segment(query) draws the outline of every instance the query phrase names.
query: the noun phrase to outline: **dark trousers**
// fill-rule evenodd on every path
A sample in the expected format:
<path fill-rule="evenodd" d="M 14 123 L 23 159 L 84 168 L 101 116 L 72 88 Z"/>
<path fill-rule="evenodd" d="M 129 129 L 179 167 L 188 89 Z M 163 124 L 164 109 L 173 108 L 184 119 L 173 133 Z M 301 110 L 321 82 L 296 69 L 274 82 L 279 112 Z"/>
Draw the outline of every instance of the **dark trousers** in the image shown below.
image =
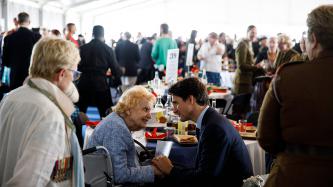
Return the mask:
<path fill-rule="evenodd" d="M 80 98 L 78 103 L 77 104 L 78 108 L 79 106 L 80 111 L 86 113 L 88 105 L 89 106 L 96 106 L 98 109 L 100 116 L 101 117 L 105 117 L 106 115 L 107 110 L 112 106 L 112 100 L 111 96 L 110 89 L 108 89 L 103 91 L 85 90 L 79 90 Z"/>

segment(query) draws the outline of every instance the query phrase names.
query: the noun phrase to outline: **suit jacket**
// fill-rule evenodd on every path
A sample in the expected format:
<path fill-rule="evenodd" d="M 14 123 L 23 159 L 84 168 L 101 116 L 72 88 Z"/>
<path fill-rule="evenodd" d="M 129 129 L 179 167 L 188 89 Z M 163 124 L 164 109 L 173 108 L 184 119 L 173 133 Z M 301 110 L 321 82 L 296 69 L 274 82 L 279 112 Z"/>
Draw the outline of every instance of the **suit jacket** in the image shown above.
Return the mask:
<path fill-rule="evenodd" d="M 238 45 L 236 49 L 236 56 L 237 66 L 235 78 L 234 83 L 235 83 L 234 88 L 234 93 L 237 94 L 248 93 L 252 92 L 252 83 L 254 74 L 259 71 L 263 72 L 263 69 L 255 66 L 253 53 L 251 52 L 250 45 L 250 41 L 246 39 L 243 39 Z"/>
<path fill-rule="evenodd" d="M 121 72 L 119 67 L 117 64 L 113 50 L 103 42 L 97 39 L 93 39 L 92 41 L 85 45 L 81 46 L 80 50 L 81 62 L 79 63 L 78 70 L 82 72 L 81 78 L 78 83 L 78 87 L 79 91 L 84 90 L 89 90 L 93 89 L 97 91 L 104 91 L 109 89 L 109 84 L 108 86 L 106 72 L 110 67 L 112 74 L 112 76 L 116 77 L 120 77 Z"/>
<path fill-rule="evenodd" d="M 213 186 L 214 183 L 219 186 L 240 187 L 242 184 L 243 179 L 247 178 L 253 175 L 252 166 L 247 148 L 239 134 L 226 118 L 221 115 L 213 108 L 209 108 L 204 115 L 202 122 L 202 127 L 200 131 L 200 139 L 199 139 L 197 155 L 194 169 L 187 169 L 175 167 L 172 170 L 170 176 L 172 180 L 173 180 L 182 186 Z"/>
<path fill-rule="evenodd" d="M 303 147 L 312 146 L 318 146 L 327 149 L 333 150 L 333 126 L 331 122 L 331 116 L 333 112 L 333 99 L 332 95 L 333 89 L 331 85 L 333 81 L 333 76 L 323 76 L 333 74 L 333 51 L 323 53 L 316 59 L 306 63 L 289 63 L 282 66 L 278 71 L 275 78 L 266 94 L 260 113 L 259 118 L 258 140 L 260 144 L 267 152 L 277 155 L 277 162 L 273 167 L 265 186 L 284 186 L 282 187 L 297 186 L 307 187 L 314 186 L 332 186 L 333 178 L 332 167 L 333 169 L 333 156 L 319 156 L 315 154 L 296 154 L 286 153 L 286 147 L 291 144 L 299 145 Z M 275 85 L 275 92 L 272 86 Z"/>
<path fill-rule="evenodd" d="M 19 29 L 11 34 L 4 38 L 3 55 L 3 65 L 11 68 L 10 79 L 10 89 L 14 89 L 20 86 L 22 86 L 23 82 L 28 75 L 28 71 L 30 64 L 30 60 L 33 47 L 40 37 L 41 36 L 34 33 L 28 29 L 24 27 L 20 27 Z"/>
<path fill-rule="evenodd" d="M 124 75 L 127 76 L 137 76 L 137 74 L 138 64 L 140 59 L 139 50 L 137 45 L 127 40 L 121 42 L 116 46 L 115 51 L 116 51 L 116 55 L 119 65 L 125 68 L 125 72 Z"/>

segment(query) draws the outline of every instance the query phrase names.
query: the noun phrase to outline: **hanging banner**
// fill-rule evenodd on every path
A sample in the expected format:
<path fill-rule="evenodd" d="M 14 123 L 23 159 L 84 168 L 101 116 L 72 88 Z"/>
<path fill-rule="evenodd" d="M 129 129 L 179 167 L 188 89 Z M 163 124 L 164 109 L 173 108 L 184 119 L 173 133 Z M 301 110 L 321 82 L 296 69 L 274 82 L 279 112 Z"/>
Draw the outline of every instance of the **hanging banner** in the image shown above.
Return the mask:
<path fill-rule="evenodd" d="M 175 83 L 177 81 L 178 73 L 178 67 L 179 53 L 179 49 L 169 49 L 167 53 L 166 71 L 166 82 L 169 84 Z"/>
<path fill-rule="evenodd" d="M 193 64 L 193 59 L 194 45 L 195 44 L 191 43 L 189 44 L 188 45 L 186 59 L 186 66 L 192 66 Z"/>

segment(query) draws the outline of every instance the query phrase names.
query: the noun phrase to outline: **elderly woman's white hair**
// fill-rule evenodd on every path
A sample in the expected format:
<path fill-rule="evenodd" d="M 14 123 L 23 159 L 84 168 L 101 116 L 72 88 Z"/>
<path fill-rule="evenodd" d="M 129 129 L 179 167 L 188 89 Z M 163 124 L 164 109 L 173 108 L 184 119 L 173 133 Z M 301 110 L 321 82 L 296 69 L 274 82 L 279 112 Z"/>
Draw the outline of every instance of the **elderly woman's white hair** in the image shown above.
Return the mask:
<path fill-rule="evenodd" d="M 141 86 L 135 86 L 125 91 L 119 100 L 116 106 L 115 107 L 115 112 L 119 114 L 126 115 L 126 112 L 135 107 L 143 100 L 145 100 L 152 104 L 154 103 L 156 99 L 155 98 L 153 94 L 148 91 L 145 87 Z"/>
<path fill-rule="evenodd" d="M 53 37 L 45 37 L 36 43 L 33 49 L 32 54 L 29 72 L 30 77 L 35 78 L 43 78 L 52 81 L 53 77 L 62 69 L 71 68 L 75 65 L 79 63 L 80 59 L 79 51 L 74 44 L 68 41 L 59 38 Z"/>

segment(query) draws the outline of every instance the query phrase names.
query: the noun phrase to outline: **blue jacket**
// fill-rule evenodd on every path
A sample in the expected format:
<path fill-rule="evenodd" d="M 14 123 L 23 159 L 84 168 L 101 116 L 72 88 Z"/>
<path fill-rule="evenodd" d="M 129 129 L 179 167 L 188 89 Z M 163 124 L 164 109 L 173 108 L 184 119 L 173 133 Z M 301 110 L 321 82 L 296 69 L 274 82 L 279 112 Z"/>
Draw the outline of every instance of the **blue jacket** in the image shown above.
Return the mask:
<path fill-rule="evenodd" d="M 182 186 L 213 186 L 214 183 L 219 186 L 234 187 L 242 186 L 243 180 L 253 175 L 251 160 L 245 144 L 239 134 L 226 118 L 221 115 L 212 108 L 209 108 L 204 115 L 200 132 L 200 136 L 195 164 L 195 168 L 189 169 L 174 167 L 171 172 L 170 176 L 171 180 L 176 182 Z"/>
<path fill-rule="evenodd" d="M 130 131 L 124 121 L 117 113 L 113 112 L 100 122 L 100 123 L 95 129 L 93 133 L 88 142 L 88 147 L 93 147 L 99 145 L 101 145 L 107 148 L 110 154 L 114 172 L 115 182 L 119 184 L 128 183 L 145 183 L 154 182 L 154 172 L 152 166 L 140 166 L 136 153 L 135 145 Z"/>

